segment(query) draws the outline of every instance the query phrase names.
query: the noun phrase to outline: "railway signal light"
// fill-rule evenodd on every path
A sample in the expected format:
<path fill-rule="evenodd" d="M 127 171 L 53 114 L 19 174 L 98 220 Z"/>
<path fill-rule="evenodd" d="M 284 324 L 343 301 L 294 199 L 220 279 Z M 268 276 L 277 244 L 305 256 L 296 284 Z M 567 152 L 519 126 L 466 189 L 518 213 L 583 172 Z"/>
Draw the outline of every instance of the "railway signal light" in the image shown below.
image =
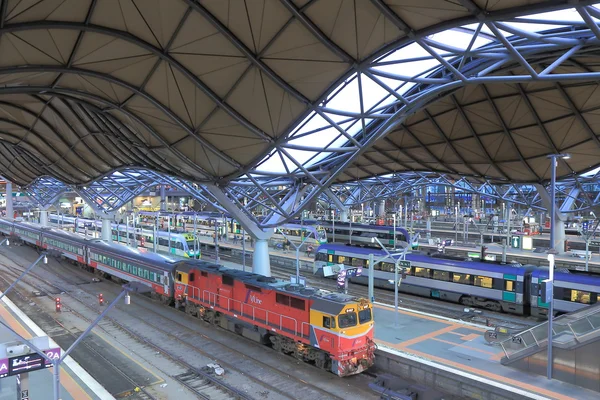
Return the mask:
<path fill-rule="evenodd" d="M 101 292 L 98 296 L 99 305 L 101 306 L 104 305 L 104 300 L 103 295 Z"/>
<path fill-rule="evenodd" d="M 62 307 L 61 300 L 58 296 L 56 299 L 55 297 L 55 311 L 57 312 L 61 312 Z"/>

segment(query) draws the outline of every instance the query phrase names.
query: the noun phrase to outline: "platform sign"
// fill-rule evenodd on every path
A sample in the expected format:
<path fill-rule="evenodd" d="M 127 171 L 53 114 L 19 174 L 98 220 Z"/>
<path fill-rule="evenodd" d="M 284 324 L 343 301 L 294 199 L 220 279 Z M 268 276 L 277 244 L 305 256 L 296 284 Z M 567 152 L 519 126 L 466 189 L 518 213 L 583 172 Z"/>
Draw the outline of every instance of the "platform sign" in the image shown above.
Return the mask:
<path fill-rule="evenodd" d="M 52 367 L 52 363 L 45 359 L 40 355 L 36 353 L 33 353 L 4 359 L 0 359 L 0 378 L 6 377 Z M 52 348 L 54 349 L 44 350 L 44 353 L 52 360 L 59 359 L 61 354 L 60 348 Z"/>
<path fill-rule="evenodd" d="M 600 248 L 600 241 L 595 240 L 595 241 L 593 240 L 591 241 L 589 241 L 589 245 L 592 246 L 599 246 Z"/>
<path fill-rule="evenodd" d="M 512 236 L 511 239 L 511 244 L 512 248 L 519 249 L 521 248 L 521 236 Z"/>
<path fill-rule="evenodd" d="M 409 269 L 411 268 L 411 261 L 404 260 L 400 260 L 399 262 L 398 260 L 398 266 L 402 269 L 406 268 Z"/>

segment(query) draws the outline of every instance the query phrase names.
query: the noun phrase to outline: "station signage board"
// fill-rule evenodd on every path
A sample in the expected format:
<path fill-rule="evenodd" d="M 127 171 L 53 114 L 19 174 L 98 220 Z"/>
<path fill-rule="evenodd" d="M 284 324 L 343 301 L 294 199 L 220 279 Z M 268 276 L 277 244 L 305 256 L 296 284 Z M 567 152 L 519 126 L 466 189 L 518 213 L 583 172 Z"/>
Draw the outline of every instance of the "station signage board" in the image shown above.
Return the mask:
<path fill-rule="evenodd" d="M 31 353 L 29 354 L 21 355 L 9 358 L 0 359 L 0 378 L 6 377 L 52 367 L 52 363 L 45 359 L 40 355 L 36 353 Z M 59 359 L 61 354 L 60 348 L 54 348 L 43 351 L 51 360 Z"/>

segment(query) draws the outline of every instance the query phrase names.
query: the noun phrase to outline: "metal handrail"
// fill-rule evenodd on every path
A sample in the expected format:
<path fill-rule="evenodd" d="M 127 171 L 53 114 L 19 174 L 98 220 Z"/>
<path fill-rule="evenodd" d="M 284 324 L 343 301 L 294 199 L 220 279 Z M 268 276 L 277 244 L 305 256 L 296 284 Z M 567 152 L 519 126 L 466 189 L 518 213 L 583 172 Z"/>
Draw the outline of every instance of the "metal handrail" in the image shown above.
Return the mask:
<path fill-rule="evenodd" d="M 293 331 L 295 335 L 308 336 L 309 332 L 309 323 L 302 322 L 301 327 L 301 332 L 298 331 L 298 321 L 294 318 L 290 317 L 274 312 L 219 294 L 206 290 L 202 290 L 202 296 L 199 296 L 200 289 L 184 283 L 185 289 L 189 297 L 189 288 L 192 288 L 192 298 L 197 299 L 214 307 L 220 307 L 234 313 L 238 312 L 245 316 L 251 315 L 243 309 L 250 308 L 253 322 L 257 320 L 257 310 L 259 315 L 264 312 L 264 320 L 266 325 L 279 327 L 279 330 L 289 329 L 284 327 L 284 322 L 288 321 L 293 324 Z M 219 305 L 218 301 L 219 297 L 227 300 L 227 304 L 226 308 Z M 234 309 L 236 304 L 239 304 L 239 310 Z M 198 295 L 195 294 L 197 290 Z"/>
<path fill-rule="evenodd" d="M 600 315 L 600 308 L 595 308 L 590 310 L 582 310 L 582 315 L 572 321 L 565 318 L 559 317 L 555 319 L 555 325 L 566 327 L 565 331 L 560 332 L 571 332 L 576 341 L 596 330 L 600 330 L 600 325 L 598 326 L 594 325 L 590 318 L 591 316 Z M 509 338 L 500 343 L 507 359 L 510 358 L 516 354 L 526 350 L 534 345 L 533 343 L 529 344 L 525 343 L 525 335 L 530 334 L 535 341 L 535 345 L 539 345 L 541 341 L 535 335 L 534 331 L 547 324 L 549 322 L 545 322 L 536 326 L 532 327 Z M 579 332 L 574 325 L 585 320 L 590 325 L 590 329 L 583 332 Z M 518 343 L 523 345 L 520 349 L 516 349 L 512 353 L 510 347 L 513 343 Z M 557 333 L 555 329 L 553 329 L 552 341 Z M 515 342 L 515 338 L 519 338 L 519 340 Z"/>

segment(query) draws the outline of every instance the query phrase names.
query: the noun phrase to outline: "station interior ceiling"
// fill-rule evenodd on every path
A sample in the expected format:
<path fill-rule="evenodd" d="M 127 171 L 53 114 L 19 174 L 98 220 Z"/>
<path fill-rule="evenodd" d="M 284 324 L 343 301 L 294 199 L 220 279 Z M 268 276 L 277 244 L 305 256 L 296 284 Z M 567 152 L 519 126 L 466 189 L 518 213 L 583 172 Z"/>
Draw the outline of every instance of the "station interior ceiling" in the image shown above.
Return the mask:
<path fill-rule="evenodd" d="M 293 218 L 310 202 L 339 193 L 337 204 L 364 201 L 367 187 L 425 180 L 480 187 L 496 186 L 497 196 L 515 199 L 519 184 L 544 188 L 550 177 L 549 154 L 569 153 L 572 158 L 558 162 L 557 175 L 571 196 L 577 197 L 594 178 L 600 154 L 598 99 L 598 51 L 600 11 L 592 1 L 572 1 L 402 0 L 294 0 L 232 1 L 158 0 L 150 2 L 89 0 L 44 1 L 8 0 L 0 7 L 0 161 L 3 176 L 47 203 L 58 192 L 73 187 L 92 198 L 111 187 L 112 207 L 137 192 L 129 183 L 145 184 L 145 174 L 188 189 L 192 195 L 216 205 L 228 198 L 232 206 L 247 207 L 239 199 L 250 198 L 249 210 L 261 206 L 271 209 L 266 226 Z M 119 190 L 112 188 L 127 177 Z"/>

